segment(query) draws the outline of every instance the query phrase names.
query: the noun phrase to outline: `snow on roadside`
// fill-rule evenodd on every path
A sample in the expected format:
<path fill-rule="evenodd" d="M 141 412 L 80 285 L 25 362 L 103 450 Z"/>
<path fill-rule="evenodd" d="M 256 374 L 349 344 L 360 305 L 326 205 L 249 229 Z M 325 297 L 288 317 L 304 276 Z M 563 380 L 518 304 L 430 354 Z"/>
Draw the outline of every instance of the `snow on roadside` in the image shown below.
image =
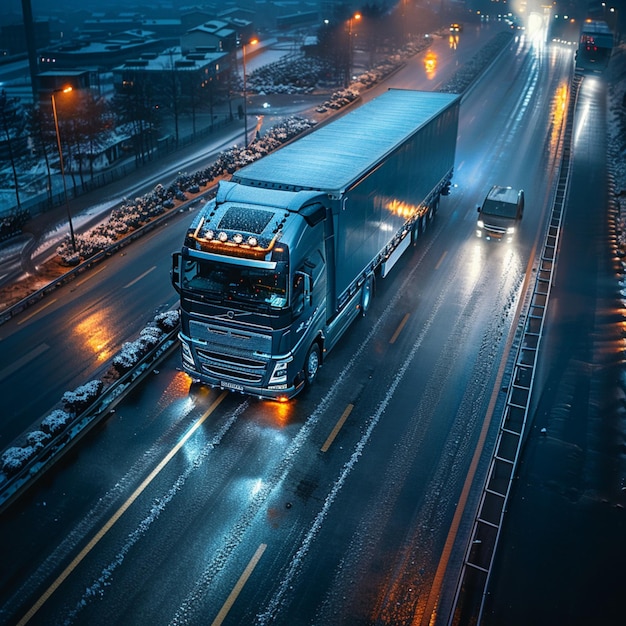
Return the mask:
<path fill-rule="evenodd" d="M 614 50 L 609 70 L 609 99 L 608 126 L 610 150 L 617 195 L 622 197 L 622 209 L 626 209 L 626 160 L 626 43 L 622 43 L 619 47 Z"/>
<path fill-rule="evenodd" d="M 615 222 L 617 241 L 617 254 L 622 260 L 622 274 L 626 274 L 626 43 L 623 43 L 614 50 L 608 72 L 608 114 L 607 118 L 609 153 L 609 160 L 614 180 L 613 192 L 615 196 L 611 199 L 617 202 L 617 215 Z M 626 293 L 624 289 L 624 278 L 622 278 L 622 296 L 626 301 Z"/>

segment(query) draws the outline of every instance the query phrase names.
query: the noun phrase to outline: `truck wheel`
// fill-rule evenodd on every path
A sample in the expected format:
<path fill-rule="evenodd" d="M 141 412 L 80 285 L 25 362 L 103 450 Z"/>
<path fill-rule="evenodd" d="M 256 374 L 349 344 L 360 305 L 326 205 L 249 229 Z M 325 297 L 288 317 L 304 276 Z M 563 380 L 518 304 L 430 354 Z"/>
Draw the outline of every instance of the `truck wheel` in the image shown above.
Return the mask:
<path fill-rule="evenodd" d="M 320 349 L 318 343 L 313 343 L 308 351 L 305 362 L 305 368 L 304 372 L 306 384 L 308 385 L 312 384 L 317 377 L 320 365 Z"/>
<path fill-rule="evenodd" d="M 364 316 L 366 315 L 370 307 L 371 301 L 373 296 L 374 286 L 374 277 L 371 275 L 367 277 L 367 278 L 363 286 L 361 296 L 361 315 Z"/>

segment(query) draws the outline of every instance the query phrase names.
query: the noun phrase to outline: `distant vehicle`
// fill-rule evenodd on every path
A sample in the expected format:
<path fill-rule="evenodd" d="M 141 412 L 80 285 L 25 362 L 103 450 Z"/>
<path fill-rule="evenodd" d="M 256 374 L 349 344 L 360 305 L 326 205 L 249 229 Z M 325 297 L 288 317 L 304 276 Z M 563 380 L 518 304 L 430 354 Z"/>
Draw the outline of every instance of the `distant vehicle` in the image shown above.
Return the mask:
<path fill-rule="evenodd" d="M 460 98 L 457 94 L 392 89 L 363 106 L 235 172 L 230 181 L 220 181 L 215 199 L 204 206 L 188 229 L 181 251 L 173 254 L 172 283 L 180 295 L 182 366 L 189 375 L 205 384 L 263 398 L 288 400 L 315 379 L 325 354 L 330 351 L 357 316 L 367 312 L 374 292 L 375 275 L 384 278 L 400 257 L 423 232 L 438 207 L 440 196 L 448 193 L 454 165 Z"/>
<path fill-rule="evenodd" d="M 550 23 L 550 40 L 555 44 L 568 47 L 577 47 L 580 31 L 578 21 L 573 18 L 564 17 L 555 15 L 554 19 Z"/>
<path fill-rule="evenodd" d="M 614 37 L 609 27 L 605 22 L 591 19 L 587 19 L 583 24 L 580 35 L 575 64 L 577 71 L 584 73 L 602 73 L 608 65 L 614 44 Z"/>
<path fill-rule="evenodd" d="M 524 191 L 511 188 L 512 187 L 492 186 L 482 205 L 478 207 L 478 216 L 476 233 L 478 237 L 493 241 L 504 241 L 511 242 L 522 217 L 524 208 Z"/>
<path fill-rule="evenodd" d="M 460 23 L 452 23 L 450 26 L 450 32 L 457 33 L 462 32 L 464 26 Z"/>

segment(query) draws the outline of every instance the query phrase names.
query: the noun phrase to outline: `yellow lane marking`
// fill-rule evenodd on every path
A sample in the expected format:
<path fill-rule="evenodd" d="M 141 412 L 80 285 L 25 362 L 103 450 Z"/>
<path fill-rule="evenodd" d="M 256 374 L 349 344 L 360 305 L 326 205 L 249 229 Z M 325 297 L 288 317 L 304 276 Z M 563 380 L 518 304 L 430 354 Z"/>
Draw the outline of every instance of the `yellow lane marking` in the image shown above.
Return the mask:
<path fill-rule="evenodd" d="M 91 279 L 91 278 L 104 270 L 108 266 L 104 265 L 95 270 L 91 270 L 89 271 L 87 276 L 86 276 L 81 280 L 75 283 L 76 287 L 80 286 L 84 283 Z"/>
<path fill-rule="evenodd" d="M 340 417 L 332 431 L 323 445 L 321 449 L 322 452 L 326 452 L 330 447 L 354 407 L 354 404 L 349 404 L 344 411 L 341 417 Z"/>
<path fill-rule="evenodd" d="M 57 301 L 56 297 L 55 299 L 50 300 L 45 304 L 38 308 L 38 309 L 27 316 L 19 320 L 17 323 L 19 325 L 29 320 L 37 315 L 43 310 L 51 305 Z"/>
<path fill-rule="evenodd" d="M 125 289 L 130 287 L 142 279 L 154 270 L 155 270 L 157 266 L 153 266 L 142 274 L 133 280 L 123 287 Z"/>
<path fill-rule="evenodd" d="M 404 327 L 410 316 L 407 312 L 389 342 L 390 344 L 394 344 L 397 338 L 401 332 Z"/>
<path fill-rule="evenodd" d="M 213 403 L 205 413 L 187 432 L 183 437 L 162 460 L 148 476 L 96 534 L 37 601 L 19 622 L 17 626 L 23 626 L 32 618 L 48 599 L 68 577 L 72 572 L 106 534 L 163 469 L 229 393 L 224 391 Z"/>
<path fill-rule="evenodd" d="M 214 620 L 211 626 L 220 626 L 223 622 L 227 615 L 262 556 L 268 544 L 260 544 L 252 558 L 248 564 Z"/>

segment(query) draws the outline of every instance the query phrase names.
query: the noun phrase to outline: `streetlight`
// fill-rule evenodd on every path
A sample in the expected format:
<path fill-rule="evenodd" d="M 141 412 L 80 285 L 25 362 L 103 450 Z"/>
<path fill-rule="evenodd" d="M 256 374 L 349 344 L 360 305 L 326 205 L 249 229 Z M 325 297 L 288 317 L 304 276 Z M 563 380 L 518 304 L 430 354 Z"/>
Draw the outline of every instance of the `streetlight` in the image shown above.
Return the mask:
<path fill-rule="evenodd" d="M 349 86 L 352 74 L 353 58 L 353 22 L 354 20 L 358 21 L 362 18 L 360 13 L 355 14 L 349 18 L 349 51 L 348 70 L 348 74 L 346 78 L 345 86 L 348 87 Z"/>
<path fill-rule="evenodd" d="M 247 103 L 247 84 L 246 61 L 246 45 L 253 45 L 258 43 L 258 39 L 251 39 L 248 44 L 244 43 L 242 45 L 243 71 L 243 102 L 244 124 L 244 148 L 248 146 L 248 136 Z"/>
<path fill-rule="evenodd" d="M 54 90 L 51 94 L 51 98 L 57 145 L 59 154 L 62 179 L 65 199 L 67 210 L 70 231 L 70 235 L 73 251 L 76 252 L 76 244 L 70 208 L 65 177 L 64 161 L 62 152 L 59 129 L 55 95 L 57 92 L 67 93 L 72 91 L 72 87 L 70 86 L 63 89 Z"/>

